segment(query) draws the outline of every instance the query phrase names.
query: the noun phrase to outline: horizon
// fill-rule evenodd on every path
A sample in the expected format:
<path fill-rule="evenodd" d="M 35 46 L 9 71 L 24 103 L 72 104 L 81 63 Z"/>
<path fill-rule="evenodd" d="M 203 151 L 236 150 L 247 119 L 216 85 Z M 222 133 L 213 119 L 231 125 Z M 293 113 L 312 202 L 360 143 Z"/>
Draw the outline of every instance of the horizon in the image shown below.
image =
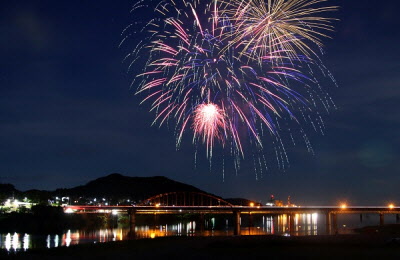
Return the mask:
<path fill-rule="evenodd" d="M 181 184 L 192 186 L 195 188 L 199 189 L 204 192 L 209 194 L 213 194 L 220 197 L 224 199 L 246 199 L 251 201 L 255 201 L 260 203 L 264 203 L 270 200 L 270 197 L 266 197 L 258 200 L 245 197 L 229 197 L 223 196 L 217 193 L 215 194 L 205 189 L 200 188 L 195 185 L 174 180 L 165 176 L 156 175 L 154 176 L 129 176 L 121 173 L 115 172 L 108 174 L 86 181 L 85 183 L 78 184 L 74 186 L 66 187 L 59 187 L 51 189 L 36 189 L 34 188 L 26 190 L 21 190 L 12 183 L 0 183 L 1 184 L 9 184 L 13 185 L 16 190 L 23 192 L 28 192 L 34 190 L 54 192 L 60 189 L 70 189 L 82 186 L 85 186 L 90 183 L 99 179 L 103 179 L 109 177 L 113 175 L 117 175 L 122 177 L 139 178 L 165 178 L 174 182 L 183 183 Z M 390 204 L 393 205 L 393 200 L 385 201 L 380 204 L 349 204 L 349 200 L 337 200 L 330 204 L 314 204 L 314 206 L 331 206 L 336 207 L 334 206 L 340 207 L 341 205 L 352 206 L 366 206 L 379 205 L 385 207 Z M 290 196 L 292 201 L 293 198 L 289 195 L 285 197 L 279 197 L 274 194 L 269 194 L 274 196 L 276 200 L 277 199 L 282 201 L 286 201 L 287 197 Z M 309 206 L 312 204 L 307 204 L 306 202 L 300 203 L 297 201 L 295 201 L 294 205 L 299 204 L 302 206 Z"/>

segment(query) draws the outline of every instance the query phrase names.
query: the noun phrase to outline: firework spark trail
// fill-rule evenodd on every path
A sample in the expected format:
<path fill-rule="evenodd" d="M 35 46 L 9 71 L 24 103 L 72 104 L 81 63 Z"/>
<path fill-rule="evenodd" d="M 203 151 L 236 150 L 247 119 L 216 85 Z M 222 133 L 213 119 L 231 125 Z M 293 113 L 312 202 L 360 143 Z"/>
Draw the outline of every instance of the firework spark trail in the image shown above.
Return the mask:
<path fill-rule="evenodd" d="M 226 128 L 225 115 L 223 111 L 216 105 L 211 103 L 206 104 L 201 104 L 197 106 L 194 112 L 193 124 L 194 134 L 194 140 L 199 135 L 203 141 L 203 143 L 207 143 L 207 153 L 211 153 L 208 156 L 212 157 L 212 148 L 214 143 L 214 139 L 219 139 L 224 143 L 224 133 Z"/>
<path fill-rule="evenodd" d="M 151 102 L 150 111 L 157 113 L 153 124 L 162 125 L 171 120 L 175 120 L 176 144 L 178 148 L 186 130 L 193 129 L 193 143 L 202 142 L 207 146 L 207 156 L 211 160 L 213 148 L 217 140 L 224 147 L 229 147 L 230 154 L 234 157 L 235 168 L 240 168 L 240 159 L 245 157 L 246 143 L 250 143 L 257 151 L 261 151 L 266 143 L 274 143 L 278 164 L 284 167 L 288 162 L 286 151 L 280 136 L 279 121 L 286 120 L 300 124 L 299 116 L 316 128 L 311 118 L 303 115 L 318 106 L 315 96 L 328 109 L 328 99 L 310 67 L 317 66 L 323 73 L 325 68 L 318 64 L 318 59 L 313 59 L 308 55 L 315 53 L 299 36 L 320 45 L 317 35 L 323 36 L 314 29 L 330 29 L 329 19 L 311 16 L 316 13 L 330 11 L 332 8 L 306 9 L 325 0 L 268 0 L 268 4 L 260 0 L 245 1 L 234 1 L 230 5 L 223 1 L 214 0 L 207 4 L 202 0 L 166 0 L 153 5 L 155 16 L 141 30 L 146 36 L 128 56 L 134 57 L 130 68 L 147 53 L 147 60 L 141 72 L 136 75 L 135 79 L 139 87 L 136 94 L 146 95 L 141 102 Z M 260 15 L 267 13 L 271 19 L 264 30 L 265 20 L 257 20 Z M 309 142 L 304 132 L 301 132 L 307 147 L 311 151 Z M 142 1 L 133 8 L 137 11 L 142 5 L 147 8 Z M 256 3 L 260 4 L 259 9 L 255 8 Z M 320 129 L 322 122 L 317 124 Z"/>
<path fill-rule="evenodd" d="M 224 14 L 228 15 L 235 24 L 237 31 L 237 36 L 233 42 L 236 45 L 243 45 L 243 52 L 250 52 L 256 55 L 263 56 L 276 51 L 285 51 L 287 57 L 295 58 L 302 54 L 309 57 L 316 54 L 312 47 L 312 43 L 320 48 L 323 46 L 321 38 L 330 38 L 324 31 L 333 31 L 332 18 L 322 16 L 323 14 L 337 10 L 338 6 L 320 6 L 328 0 L 233 0 L 227 1 L 221 0 L 220 2 L 225 5 Z"/>

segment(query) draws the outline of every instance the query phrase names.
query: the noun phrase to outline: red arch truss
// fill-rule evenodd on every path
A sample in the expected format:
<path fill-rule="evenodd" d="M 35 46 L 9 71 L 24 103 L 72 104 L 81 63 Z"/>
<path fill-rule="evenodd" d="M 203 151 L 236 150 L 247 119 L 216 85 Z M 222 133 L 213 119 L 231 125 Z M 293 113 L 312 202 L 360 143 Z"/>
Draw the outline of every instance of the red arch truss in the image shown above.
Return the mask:
<path fill-rule="evenodd" d="M 143 201 L 142 205 L 150 205 L 171 206 L 233 206 L 232 204 L 216 196 L 210 194 L 198 192 L 169 192 L 153 196 Z"/>

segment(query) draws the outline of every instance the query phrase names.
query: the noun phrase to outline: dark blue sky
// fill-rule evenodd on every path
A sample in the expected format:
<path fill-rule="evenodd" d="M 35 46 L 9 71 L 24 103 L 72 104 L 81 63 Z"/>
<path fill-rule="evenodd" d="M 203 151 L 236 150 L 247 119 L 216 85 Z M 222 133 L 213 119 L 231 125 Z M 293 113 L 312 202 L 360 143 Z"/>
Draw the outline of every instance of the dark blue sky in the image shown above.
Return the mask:
<path fill-rule="evenodd" d="M 127 64 L 121 63 L 127 49 L 118 49 L 122 30 L 133 20 L 129 11 L 134 1 L 86 0 L 44 1 L 2 1 L 0 13 L 0 182 L 15 184 L 17 188 L 24 190 L 33 188 L 50 189 L 80 185 L 90 180 L 115 172 L 131 176 L 146 176 L 163 175 L 225 197 L 243 197 L 265 201 L 271 193 L 282 199 L 290 195 L 296 204 L 334 204 L 344 200 L 352 204 L 382 204 L 392 201 L 400 205 L 400 175 L 397 161 L 400 157 L 400 47 L 398 11 L 400 4 L 393 0 L 331 0 L 332 4 L 338 4 L 342 8 L 335 14 L 338 19 L 333 40 L 326 40 L 325 54 L 322 58 L 339 83 L 339 89 L 331 86 L 328 90 L 339 108 L 324 118 L 326 126 L 325 136 L 308 131 L 316 155 L 309 154 L 303 146 L 288 148 L 291 167 L 285 171 L 277 171 L 272 167 L 257 182 L 250 163 L 244 165 L 237 175 L 227 166 L 223 183 L 220 169 L 210 170 L 206 160 L 200 159 L 195 168 L 194 153 L 190 138 L 185 139 L 181 150 L 176 151 L 173 131 L 167 128 L 150 127 L 154 115 L 147 112 L 147 107 L 139 107 L 140 99 L 129 86 L 133 76 L 127 73 Z"/>

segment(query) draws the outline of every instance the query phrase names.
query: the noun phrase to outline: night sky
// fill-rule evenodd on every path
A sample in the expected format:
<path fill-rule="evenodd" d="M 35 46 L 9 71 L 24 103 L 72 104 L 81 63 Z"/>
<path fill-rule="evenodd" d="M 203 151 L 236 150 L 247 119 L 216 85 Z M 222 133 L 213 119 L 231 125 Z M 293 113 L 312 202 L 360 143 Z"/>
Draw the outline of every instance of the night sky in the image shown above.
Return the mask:
<path fill-rule="evenodd" d="M 333 39 L 324 39 L 326 54 L 321 58 L 337 80 L 339 88 L 330 85 L 327 89 L 338 108 L 323 117 L 326 125 L 325 135 L 311 131 L 307 131 L 315 152 L 310 155 L 302 145 L 287 147 L 291 167 L 282 172 L 272 166 L 256 181 L 250 157 L 236 174 L 230 166 L 226 166 L 224 182 L 220 168 L 214 166 L 210 169 L 204 154 L 199 152 L 197 164 L 194 160 L 194 148 L 189 137 L 184 139 L 180 150 L 176 151 L 173 128 L 150 126 L 155 114 L 148 113 L 148 106 L 139 106 L 141 97 L 134 95 L 135 89 L 129 87 L 134 75 L 127 72 L 127 64 L 122 61 L 130 46 L 119 48 L 122 30 L 132 22 L 131 7 L 135 1 L 43 0 L 39 1 L 2 1 L 0 11 L 0 183 L 13 183 L 19 189 L 51 189 L 81 185 L 93 179 L 117 172 L 130 176 L 150 176 L 161 175 L 196 186 L 209 192 L 225 197 L 245 197 L 251 199 L 266 201 L 270 194 L 285 200 L 289 194 L 294 203 L 328 205 L 346 201 L 350 204 L 385 205 L 389 202 L 400 204 L 400 177 L 398 163 L 400 155 L 400 44 L 398 11 L 400 3 L 394 0 L 331 0 L 332 4 L 341 5 L 340 10 L 333 15 L 341 20 L 335 23 L 336 31 L 332 33 Z"/>

